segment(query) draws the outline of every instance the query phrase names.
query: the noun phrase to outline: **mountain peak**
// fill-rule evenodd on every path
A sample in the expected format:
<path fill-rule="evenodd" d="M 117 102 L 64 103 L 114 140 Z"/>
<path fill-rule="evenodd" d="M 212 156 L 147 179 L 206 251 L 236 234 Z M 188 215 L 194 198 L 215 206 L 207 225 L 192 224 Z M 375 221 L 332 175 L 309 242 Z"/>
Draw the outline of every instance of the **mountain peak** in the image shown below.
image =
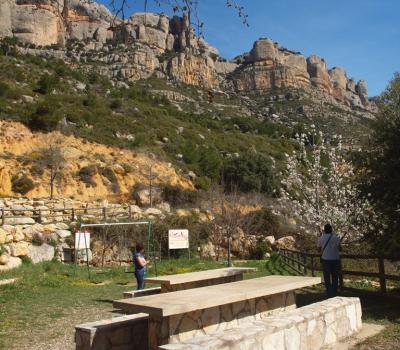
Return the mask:
<path fill-rule="evenodd" d="M 244 54 L 231 63 L 219 56 L 218 50 L 207 43 L 204 39 L 196 37 L 190 25 L 187 15 L 169 17 L 164 14 L 146 13 L 135 13 L 126 21 L 116 19 L 106 7 L 97 3 L 78 0 L 5 0 L 0 5 L 0 37 L 14 36 L 22 42 L 41 47 L 58 44 L 61 48 L 57 55 L 66 58 L 71 57 L 82 62 L 84 56 L 75 49 L 67 54 L 69 41 L 77 41 L 83 43 L 83 50 L 96 52 L 91 54 L 91 61 L 106 62 L 108 67 L 101 67 L 102 73 L 114 79 L 127 80 L 136 80 L 155 75 L 210 89 L 223 88 L 238 92 L 259 91 L 281 88 L 297 88 L 307 90 L 315 90 L 321 93 L 321 97 L 352 107 L 372 110 L 376 107 L 369 100 L 365 81 L 356 82 L 348 78 L 345 69 L 336 67 L 329 69 L 324 59 L 314 55 L 307 58 L 300 53 L 283 47 L 269 38 L 261 38 L 256 40 L 249 54 Z M 125 49 L 111 56 L 109 44 L 125 44 Z M 30 53 L 41 55 L 40 49 Z M 46 55 L 54 53 L 46 51 Z M 110 56 L 105 60 L 104 55 Z"/>

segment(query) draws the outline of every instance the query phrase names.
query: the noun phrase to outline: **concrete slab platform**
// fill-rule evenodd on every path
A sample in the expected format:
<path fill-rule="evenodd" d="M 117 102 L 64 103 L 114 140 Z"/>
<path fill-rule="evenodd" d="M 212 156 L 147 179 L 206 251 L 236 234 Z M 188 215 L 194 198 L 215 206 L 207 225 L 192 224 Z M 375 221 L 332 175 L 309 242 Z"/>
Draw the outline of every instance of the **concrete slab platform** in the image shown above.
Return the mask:
<path fill-rule="evenodd" d="M 326 347 L 322 350 L 351 350 L 353 347 L 369 338 L 377 335 L 384 330 L 385 327 L 381 325 L 367 323 L 363 323 L 363 326 L 360 332 L 353 336 L 340 342 L 336 343 L 332 346 Z"/>

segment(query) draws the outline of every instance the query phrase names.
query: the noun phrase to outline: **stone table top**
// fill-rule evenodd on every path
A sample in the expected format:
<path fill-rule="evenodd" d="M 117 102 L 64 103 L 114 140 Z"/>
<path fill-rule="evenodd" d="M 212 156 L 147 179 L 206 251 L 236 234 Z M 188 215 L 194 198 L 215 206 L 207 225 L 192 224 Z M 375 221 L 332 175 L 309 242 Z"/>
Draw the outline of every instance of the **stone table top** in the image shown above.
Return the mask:
<path fill-rule="evenodd" d="M 282 276 L 268 276 L 235 282 L 179 291 L 169 293 L 140 297 L 142 298 L 125 299 L 114 301 L 114 307 L 119 309 L 127 313 L 139 313 L 143 312 L 155 317 L 164 317 L 192 312 L 198 310 L 206 309 L 222 305 L 234 303 L 272 295 L 279 294 L 319 284 L 321 283 L 321 279 L 314 277 Z"/>
<path fill-rule="evenodd" d="M 255 272 L 258 270 L 256 268 L 234 267 L 217 269 L 202 271 L 187 273 L 161 276 L 157 277 L 147 278 L 144 280 L 148 283 L 166 285 L 174 285 L 195 282 L 226 277 L 250 272 Z"/>

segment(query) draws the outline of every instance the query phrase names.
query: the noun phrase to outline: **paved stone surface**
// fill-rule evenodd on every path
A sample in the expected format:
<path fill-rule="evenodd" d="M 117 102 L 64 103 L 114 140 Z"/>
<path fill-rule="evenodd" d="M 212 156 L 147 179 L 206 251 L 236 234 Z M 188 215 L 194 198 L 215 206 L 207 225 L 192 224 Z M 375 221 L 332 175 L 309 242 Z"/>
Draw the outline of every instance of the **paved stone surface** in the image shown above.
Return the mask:
<path fill-rule="evenodd" d="M 246 322 L 230 329 L 218 330 L 210 334 L 190 338 L 180 343 L 164 345 L 157 348 L 164 350 L 209 350 L 213 349 L 226 350 L 320 350 L 327 346 L 334 346 L 330 349 L 338 349 L 334 344 L 359 332 L 362 328 L 360 299 L 356 298 L 348 298 L 338 297 L 268 317 L 262 320 Z"/>
<path fill-rule="evenodd" d="M 179 291 L 165 294 L 146 296 L 139 298 L 129 299 L 125 299 L 114 301 L 114 306 L 128 313 L 135 313 L 144 312 L 154 316 L 162 317 L 185 313 L 232 303 L 283 293 L 320 284 L 322 279 L 311 277 L 283 276 L 268 276 L 266 277 L 252 279 L 226 284 L 221 284 L 208 287 L 198 288 Z"/>
<path fill-rule="evenodd" d="M 149 288 L 141 290 L 135 290 L 124 292 L 123 295 L 124 298 L 134 298 L 146 296 L 151 295 L 159 294 L 161 293 L 161 289 L 160 287 L 157 287 L 153 288 Z"/>
<path fill-rule="evenodd" d="M 385 326 L 374 324 L 364 323 L 360 332 L 344 340 L 329 346 L 325 347 L 324 350 L 351 350 L 355 346 L 360 343 L 369 338 L 377 335 L 384 330 Z"/>
<path fill-rule="evenodd" d="M 140 298 L 119 300 L 114 302 L 115 307 L 127 313 L 143 312 L 149 314 L 149 349 L 156 350 L 160 344 L 178 343 L 200 335 L 211 334 L 216 331 L 227 330 L 246 322 L 260 320 L 271 315 L 296 308 L 294 290 L 321 283 L 320 278 L 283 276 L 269 276 L 255 279 L 186 290 L 157 295 L 145 296 Z"/>
<path fill-rule="evenodd" d="M 220 284 L 235 282 L 243 280 L 243 273 L 250 272 L 255 272 L 257 268 L 242 268 L 226 268 L 180 274 L 163 276 L 152 278 L 147 278 L 145 282 L 156 284 L 161 284 L 161 293 L 164 293 L 209 286 Z"/>

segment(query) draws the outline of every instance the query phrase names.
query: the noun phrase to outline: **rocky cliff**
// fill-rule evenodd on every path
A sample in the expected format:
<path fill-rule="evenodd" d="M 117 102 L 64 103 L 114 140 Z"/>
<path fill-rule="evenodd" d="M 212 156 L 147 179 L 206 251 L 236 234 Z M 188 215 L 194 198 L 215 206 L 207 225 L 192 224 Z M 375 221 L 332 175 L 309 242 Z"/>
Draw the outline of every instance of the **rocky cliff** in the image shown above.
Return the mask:
<path fill-rule="evenodd" d="M 325 60 L 315 55 L 306 58 L 299 53 L 291 51 L 281 47 L 276 43 L 269 39 L 260 39 L 255 42 L 251 52 L 239 58 L 236 61 L 241 64 L 229 74 L 228 78 L 237 91 L 242 91 L 265 90 L 276 88 L 287 88 L 289 87 L 300 88 L 307 90 L 315 88 L 343 103 L 349 106 L 368 109 L 372 109 L 373 105 L 369 101 L 366 86 L 366 82 L 362 80 L 356 83 L 353 79 L 348 79 L 345 69 L 337 67 L 328 70 Z"/>
<path fill-rule="evenodd" d="M 93 2 L 78 0 L 2 0 L 0 6 L 0 36 L 14 36 L 23 41 L 42 46 L 57 44 L 65 45 L 66 40 L 71 39 L 83 40 L 86 39 L 95 39 L 104 42 L 107 38 L 111 38 L 110 24 L 113 20 L 113 16 L 105 6 Z"/>
<path fill-rule="evenodd" d="M 328 70 L 325 60 L 314 55 L 306 58 L 299 53 L 288 50 L 269 39 L 260 39 L 255 42 L 251 51 L 229 62 L 219 56 L 218 50 L 195 36 L 189 24 L 188 16 L 174 17 L 149 13 L 137 13 L 124 22 L 116 18 L 102 5 L 81 0 L 0 0 L 0 37 L 13 36 L 30 45 L 24 52 L 40 55 L 51 55 L 82 64 L 89 63 L 98 63 L 97 68 L 100 72 L 112 79 L 126 81 L 145 79 L 153 75 L 209 89 L 225 89 L 238 92 L 264 91 L 276 88 L 296 88 L 320 93 L 321 98 L 336 101 L 350 107 L 355 107 L 367 110 L 374 110 L 374 104 L 369 101 L 365 81 L 356 82 L 348 77 L 345 70 L 337 67 Z M 57 44 L 62 48 L 57 50 L 50 50 L 44 47 Z"/>

